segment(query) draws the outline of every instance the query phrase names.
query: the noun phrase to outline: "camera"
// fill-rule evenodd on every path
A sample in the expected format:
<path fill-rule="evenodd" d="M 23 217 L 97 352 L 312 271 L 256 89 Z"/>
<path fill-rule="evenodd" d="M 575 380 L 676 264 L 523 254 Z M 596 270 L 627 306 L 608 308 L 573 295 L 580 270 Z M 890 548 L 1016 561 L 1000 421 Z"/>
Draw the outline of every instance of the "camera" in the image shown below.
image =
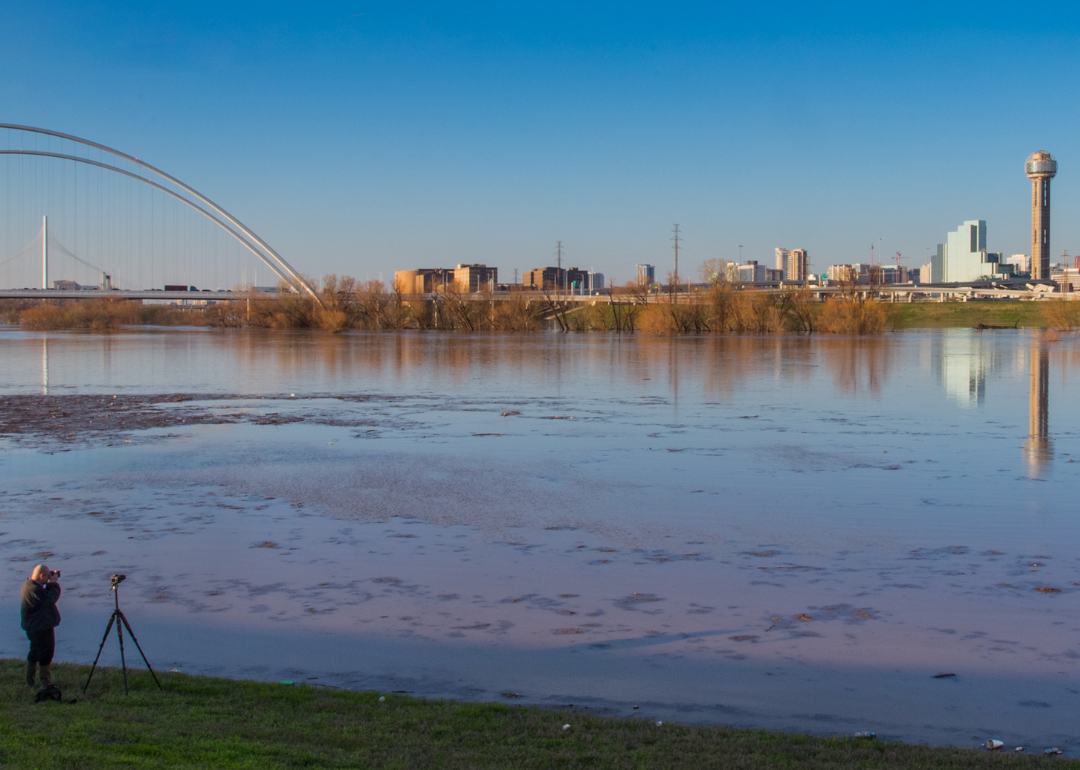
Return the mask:
<path fill-rule="evenodd" d="M 115 589 L 118 585 L 126 579 L 126 574 L 112 574 L 111 577 L 111 587 Z"/>
<path fill-rule="evenodd" d="M 49 572 L 50 578 L 56 579 L 60 579 L 61 575 L 61 571 L 57 570 L 54 570 Z"/>

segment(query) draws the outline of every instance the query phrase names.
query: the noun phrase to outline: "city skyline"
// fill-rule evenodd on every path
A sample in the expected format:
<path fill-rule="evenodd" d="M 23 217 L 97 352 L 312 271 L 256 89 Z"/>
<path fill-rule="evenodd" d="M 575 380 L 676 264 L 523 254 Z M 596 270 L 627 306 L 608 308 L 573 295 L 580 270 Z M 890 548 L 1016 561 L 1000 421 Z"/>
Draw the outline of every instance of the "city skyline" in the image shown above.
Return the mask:
<path fill-rule="evenodd" d="M 634 5 L 616 14 L 558 5 L 513 10 L 473 3 L 450 11 L 432 5 L 390 9 L 330 3 L 313 10 L 240 4 L 149 9 L 129 3 L 89 5 L 62 4 L 12 10 L 0 57 L 9 76 L 0 85 L 7 121 L 65 130 L 132 152 L 207 192 L 307 272 L 376 276 L 415 265 L 473 263 L 497 264 L 506 275 L 551 263 L 556 241 L 563 240 L 564 262 L 596 270 L 621 283 L 634 278 L 634 264 L 651 263 L 667 274 L 671 222 L 680 222 L 680 272 L 686 276 L 714 257 L 771 264 L 775 247 L 796 243 L 810 251 L 814 273 L 834 264 L 869 261 L 870 246 L 915 268 L 958 221 L 986 220 L 994 233 L 993 250 L 1008 254 L 1030 252 L 1030 184 L 1018 175 L 1019 163 L 1036 149 L 1047 148 L 1067 164 L 1055 183 L 1053 261 L 1080 248 L 1080 234 L 1068 214 L 1080 201 L 1068 170 L 1077 140 L 1069 130 L 1078 109 L 1066 98 L 1049 99 L 1041 122 L 1027 120 L 1028 80 L 1052 71 L 1051 94 L 1066 93 L 1076 76 L 1068 64 L 1080 13 L 1062 8 L 1051 30 L 1018 12 L 981 8 L 977 23 L 963 6 L 914 16 L 835 7 L 823 13 L 785 4 L 735 12 L 684 5 L 667 15 L 658 6 Z M 993 117 L 975 124 L 936 117 L 945 102 Z"/>

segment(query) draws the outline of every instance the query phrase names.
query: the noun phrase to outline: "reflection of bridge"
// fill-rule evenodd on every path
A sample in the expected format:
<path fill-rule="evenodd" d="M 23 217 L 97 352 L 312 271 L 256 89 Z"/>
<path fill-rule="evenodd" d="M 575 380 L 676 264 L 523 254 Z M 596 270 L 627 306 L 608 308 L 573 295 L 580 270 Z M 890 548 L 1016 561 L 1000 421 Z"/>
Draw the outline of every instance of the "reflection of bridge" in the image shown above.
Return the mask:
<path fill-rule="evenodd" d="M 257 234 L 224 209 L 189 185 L 133 156 L 95 142 L 43 128 L 4 123 L 0 123 L 0 130 L 5 130 L 20 143 L 33 145 L 13 148 L 0 149 L 0 156 L 43 159 L 49 162 L 62 161 L 65 165 L 104 171 L 111 179 L 120 178 L 136 181 L 197 213 L 218 227 L 266 266 L 291 290 L 315 296 L 315 292 L 303 277 Z M 90 206 L 89 201 L 77 199 L 80 184 L 77 174 L 69 189 L 61 189 L 58 207 L 72 210 L 71 218 L 77 218 L 81 210 Z M 42 290 L 48 290 L 48 245 L 50 233 L 42 228 Z M 20 166 L 13 175 L 32 188 L 36 185 L 55 185 L 52 173 L 43 184 L 28 173 L 29 181 L 21 179 L 23 170 Z M 98 222 L 93 224 L 84 223 L 84 229 L 94 227 L 96 232 L 123 230 L 114 222 Z M 67 188 L 67 177 L 61 172 L 60 188 Z M 39 148 L 37 140 L 43 136 L 47 140 L 45 149 Z M 104 250 L 117 250 L 117 244 L 108 244 Z M 162 211 L 163 229 L 169 224 Z M 90 157 L 91 151 L 98 151 L 99 158 Z M 110 187 L 103 195 L 116 195 Z M 53 149 L 54 140 L 59 140 L 60 147 Z M 174 231 L 180 229 L 175 221 L 171 225 Z M 50 294 L 51 298 L 70 298 Z M 100 181 L 95 196 L 101 193 Z M 84 184 L 90 188 L 88 177 Z M 73 298 L 86 298 L 81 294 Z M 77 232 L 78 222 L 73 227 Z"/>

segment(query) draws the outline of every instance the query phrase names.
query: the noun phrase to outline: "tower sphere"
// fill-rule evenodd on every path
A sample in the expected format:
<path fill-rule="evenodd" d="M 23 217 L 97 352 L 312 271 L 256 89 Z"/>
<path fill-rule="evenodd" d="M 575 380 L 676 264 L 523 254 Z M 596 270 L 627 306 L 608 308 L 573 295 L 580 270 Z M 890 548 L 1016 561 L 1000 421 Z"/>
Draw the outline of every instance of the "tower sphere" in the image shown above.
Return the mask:
<path fill-rule="evenodd" d="M 1049 152 L 1043 151 L 1037 151 L 1030 155 L 1025 164 L 1025 172 L 1028 177 L 1033 179 L 1038 178 L 1052 178 L 1056 175 L 1057 169 L 1057 162 Z"/>

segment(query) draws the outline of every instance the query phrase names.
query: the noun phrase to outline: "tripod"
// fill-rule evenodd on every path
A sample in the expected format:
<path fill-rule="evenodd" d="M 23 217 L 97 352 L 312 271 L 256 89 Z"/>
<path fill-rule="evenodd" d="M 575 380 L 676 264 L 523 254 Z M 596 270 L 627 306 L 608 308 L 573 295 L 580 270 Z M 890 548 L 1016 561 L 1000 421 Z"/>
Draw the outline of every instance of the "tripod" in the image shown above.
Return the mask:
<path fill-rule="evenodd" d="M 125 694 L 129 694 L 123 638 L 123 628 L 126 628 L 159 689 L 163 689 L 143 651 L 126 617 L 119 607 L 118 594 L 118 585 L 127 577 L 124 575 L 113 575 L 110 589 L 114 594 L 115 609 L 112 613 L 103 637 L 97 654 L 83 691 L 85 693 L 92 678 L 106 640 L 115 622 L 120 650 L 123 676 L 125 688 Z"/>

